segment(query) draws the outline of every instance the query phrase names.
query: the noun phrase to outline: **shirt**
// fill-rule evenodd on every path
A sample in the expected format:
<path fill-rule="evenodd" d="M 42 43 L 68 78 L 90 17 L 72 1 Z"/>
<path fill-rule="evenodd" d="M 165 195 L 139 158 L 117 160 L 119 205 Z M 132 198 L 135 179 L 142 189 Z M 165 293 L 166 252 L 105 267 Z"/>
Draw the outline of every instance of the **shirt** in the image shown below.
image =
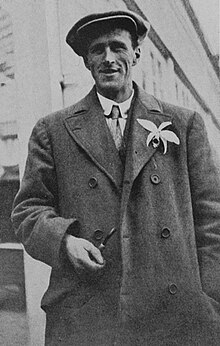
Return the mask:
<path fill-rule="evenodd" d="M 132 99 L 134 94 L 134 90 L 133 90 L 131 95 L 128 99 L 121 103 L 118 103 L 113 100 L 107 98 L 103 96 L 97 92 L 97 95 L 104 112 L 105 115 L 109 115 L 111 112 L 113 104 L 114 105 L 118 106 L 120 110 L 122 118 L 119 118 L 119 122 L 122 134 L 123 135 L 126 123 L 127 115 L 128 111 L 130 108 Z M 112 120 L 111 118 L 106 118 L 107 123 L 109 127 Z"/>

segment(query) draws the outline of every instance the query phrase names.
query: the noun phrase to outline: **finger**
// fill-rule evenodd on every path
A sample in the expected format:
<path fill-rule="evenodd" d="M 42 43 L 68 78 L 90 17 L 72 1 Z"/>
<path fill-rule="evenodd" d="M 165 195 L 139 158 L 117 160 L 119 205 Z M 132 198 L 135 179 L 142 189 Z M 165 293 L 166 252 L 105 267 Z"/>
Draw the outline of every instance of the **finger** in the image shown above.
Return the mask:
<path fill-rule="evenodd" d="M 83 254 L 83 255 L 80 260 L 80 267 L 91 271 L 96 271 L 101 269 L 102 267 L 103 269 L 104 262 L 101 264 L 97 263 L 94 259 L 90 257 L 90 253 L 86 250 L 85 251 Z"/>
<path fill-rule="evenodd" d="M 101 261 L 99 262 L 96 260 L 97 256 L 96 257 L 92 255 L 91 251 L 96 253 L 96 249 L 94 245 L 87 240 L 79 238 L 75 238 L 71 236 L 67 238 L 67 250 L 68 256 L 70 260 L 73 264 L 75 268 L 80 270 L 87 269 L 94 271 L 104 267 L 104 263 L 105 265 L 103 258 L 97 258 Z"/>
<path fill-rule="evenodd" d="M 93 244 L 88 242 L 87 244 L 86 242 L 85 249 L 88 251 L 90 258 L 94 258 L 94 259 L 98 264 L 102 265 L 104 264 L 104 260 L 101 253 L 99 249 L 94 246 Z"/>

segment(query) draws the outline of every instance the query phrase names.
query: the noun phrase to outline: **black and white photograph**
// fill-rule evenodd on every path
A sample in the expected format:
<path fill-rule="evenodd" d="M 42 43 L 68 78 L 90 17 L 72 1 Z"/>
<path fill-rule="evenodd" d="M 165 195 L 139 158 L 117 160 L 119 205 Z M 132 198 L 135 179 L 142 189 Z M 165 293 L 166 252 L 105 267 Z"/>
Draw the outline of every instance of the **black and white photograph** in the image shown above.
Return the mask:
<path fill-rule="evenodd" d="M 0 0 L 0 346 L 220 346 L 220 61 L 220 0 Z"/>

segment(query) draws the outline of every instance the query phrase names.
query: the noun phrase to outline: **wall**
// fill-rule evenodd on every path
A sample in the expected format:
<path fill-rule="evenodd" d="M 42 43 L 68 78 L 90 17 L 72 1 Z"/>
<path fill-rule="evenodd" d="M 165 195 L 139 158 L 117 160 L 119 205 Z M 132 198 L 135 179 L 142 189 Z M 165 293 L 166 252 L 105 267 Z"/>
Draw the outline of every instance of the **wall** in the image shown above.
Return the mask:
<path fill-rule="evenodd" d="M 51 94 L 50 75 L 48 53 L 48 43 L 47 30 L 45 1 L 40 0 L 36 1 L 32 0 L 25 1 L 25 7 L 24 3 L 18 0 L 11 1 L 5 0 L 1 4 L 11 15 L 13 26 L 15 58 L 15 72 L 16 92 L 15 94 L 16 116 L 18 124 L 18 134 L 20 145 L 19 161 L 21 174 L 22 175 L 27 152 L 27 142 L 34 124 L 38 118 L 50 112 L 52 108 L 51 99 Z M 48 280 L 49 268 L 39 262 L 33 260 L 24 251 L 25 278 L 27 306 L 29 322 L 30 337 L 30 344 L 34 346 L 43 346 L 44 315 L 39 306 L 40 298 L 47 285 Z"/>

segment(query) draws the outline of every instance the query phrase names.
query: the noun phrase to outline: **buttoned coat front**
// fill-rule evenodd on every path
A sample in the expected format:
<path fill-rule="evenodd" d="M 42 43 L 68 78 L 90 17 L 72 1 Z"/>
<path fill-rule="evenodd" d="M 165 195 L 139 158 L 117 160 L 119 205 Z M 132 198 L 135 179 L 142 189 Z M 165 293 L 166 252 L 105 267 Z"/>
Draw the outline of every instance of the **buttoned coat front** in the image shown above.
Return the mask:
<path fill-rule="evenodd" d="M 106 122 L 94 88 L 86 97 L 75 105 L 39 120 L 33 130 L 29 144 L 29 153 L 22 183 L 15 200 L 12 218 L 17 234 L 31 256 L 50 265 L 52 269 L 49 287 L 42 300 L 42 306 L 47 315 L 46 345 L 144 345 L 154 346 L 163 345 L 193 346 L 220 345 L 220 184 L 201 117 L 192 111 L 160 102 L 135 85 L 135 96 L 131 108 L 126 133 L 126 161 L 123 167 Z M 75 273 L 74 268 L 63 255 L 61 247 L 63 237 L 66 232 L 87 239 L 97 246 L 114 226 L 118 231 L 112 236 L 103 254 L 106 260 L 106 265 L 101 274 L 87 275 Z M 178 136 L 180 144 L 168 142 L 167 153 L 164 154 L 162 143 L 156 148 L 146 143 L 149 132 L 140 125 L 137 119 L 148 119 L 158 127 L 163 122 L 172 122 L 168 128 Z"/>

